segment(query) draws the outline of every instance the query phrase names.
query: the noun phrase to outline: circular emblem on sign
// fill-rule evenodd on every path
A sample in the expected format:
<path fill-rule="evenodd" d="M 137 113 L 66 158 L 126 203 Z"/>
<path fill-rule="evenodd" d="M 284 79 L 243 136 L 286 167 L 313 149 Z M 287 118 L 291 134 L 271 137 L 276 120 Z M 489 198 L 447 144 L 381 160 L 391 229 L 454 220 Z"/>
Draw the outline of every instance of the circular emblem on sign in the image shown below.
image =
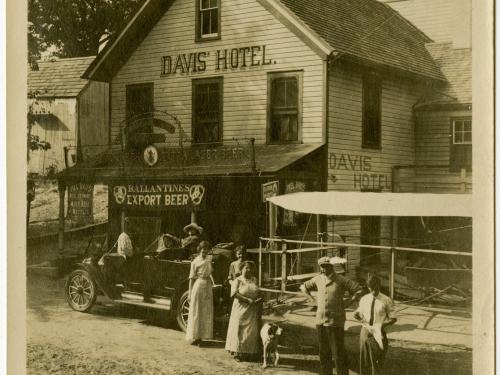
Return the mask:
<path fill-rule="evenodd" d="M 158 151 L 156 147 L 152 145 L 148 145 L 145 149 L 143 154 L 145 163 L 150 167 L 155 165 L 158 161 Z"/>
<path fill-rule="evenodd" d="M 201 202 L 203 198 L 205 191 L 205 190 L 204 186 L 200 185 L 192 185 L 190 188 L 189 193 L 191 200 L 194 205 L 199 205 Z"/>
<path fill-rule="evenodd" d="M 127 194 L 127 190 L 125 186 L 115 186 L 113 190 L 114 198 L 115 196 L 115 200 L 118 204 L 122 204 L 126 201 L 125 200 Z"/>

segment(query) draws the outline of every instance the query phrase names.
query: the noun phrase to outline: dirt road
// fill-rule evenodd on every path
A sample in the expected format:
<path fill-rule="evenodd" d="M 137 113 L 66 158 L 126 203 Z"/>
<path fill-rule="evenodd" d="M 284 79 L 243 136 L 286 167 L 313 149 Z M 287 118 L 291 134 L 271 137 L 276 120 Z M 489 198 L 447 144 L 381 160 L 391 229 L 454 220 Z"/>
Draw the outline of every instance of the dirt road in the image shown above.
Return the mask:
<path fill-rule="evenodd" d="M 202 347 L 191 346 L 185 343 L 183 333 L 168 324 L 159 316 L 142 309 L 127 310 L 110 304 L 103 300 L 90 314 L 75 312 L 68 307 L 63 296 L 63 280 L 53 280 L 38 276 L 28 276 L 28 310 L 27 314 L 28 342 L 28 374 L 62 374 L 66 375 L 79 374 L 121 374 L 125 375 L 140 374 L 225 374 L 287 374 L 308 375 L 317 373 L 318 357 L 312 353 L 303 353 L 299 354 L 283 353 L 279 368 L 262 369 L 258 363 L 235 362 L 225 351 L 223 340 L 216 340 Z"/>

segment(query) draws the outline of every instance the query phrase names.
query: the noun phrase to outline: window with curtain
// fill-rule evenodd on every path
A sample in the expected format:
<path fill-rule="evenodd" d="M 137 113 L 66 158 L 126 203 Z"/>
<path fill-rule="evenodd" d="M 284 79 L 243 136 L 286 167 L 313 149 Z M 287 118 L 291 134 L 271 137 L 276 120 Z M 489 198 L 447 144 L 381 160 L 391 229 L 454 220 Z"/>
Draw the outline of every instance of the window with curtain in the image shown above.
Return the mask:
<path fill-rule="evenodd" d="M 222 139 L 222 104 L 223 100 L 222 91 L 222 78 L 215 78 L 213 79 L 205 79 L 193 80 L 193 111 L 192 138 L 194 143 L 207 143 L 220 142 Z"/>
<path fill-rule="evenodd" d="M 269 135 L 268 137 L 269 143 L 279 143 L 296 142 L 300 141 L 301 135 L 301 77 L 299 73 L 276 73 L 269 76 L 269 121 Z"/>

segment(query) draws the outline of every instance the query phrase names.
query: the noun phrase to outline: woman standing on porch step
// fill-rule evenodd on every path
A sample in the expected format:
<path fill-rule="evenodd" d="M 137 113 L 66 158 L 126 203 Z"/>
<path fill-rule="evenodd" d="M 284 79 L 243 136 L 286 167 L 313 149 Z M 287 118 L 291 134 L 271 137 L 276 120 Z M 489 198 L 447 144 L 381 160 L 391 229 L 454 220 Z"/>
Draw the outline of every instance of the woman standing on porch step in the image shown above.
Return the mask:
<path fill-rule="evenodd" d="M 208 254 L 211 249 L 210 243 L 206 241 L 202 241 L 198 246 L 199 255 L 191 262 L 191 268 L 189 278 L 189 295 L 188 297 L 190 302 L 188 318 L 186 334 L 186 340 L 191 344 L 199 344 L 202 339 L 212 339 L 213 335 L 213 300 L 212 287 L 213 283 L 211 258 Z"/>

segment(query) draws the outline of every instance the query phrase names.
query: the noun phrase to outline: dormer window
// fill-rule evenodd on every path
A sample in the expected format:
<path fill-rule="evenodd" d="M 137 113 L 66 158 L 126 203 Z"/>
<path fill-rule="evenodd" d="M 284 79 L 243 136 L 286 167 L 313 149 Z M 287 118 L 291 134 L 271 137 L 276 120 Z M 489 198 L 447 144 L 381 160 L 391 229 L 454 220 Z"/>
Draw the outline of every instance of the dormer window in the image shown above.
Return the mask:
<path fill-rule="evenodd" d="M 218 39 L 220 36 L 220 0 L 197 0 L 197 41 L 202 41 L 207 40 Z"/>

